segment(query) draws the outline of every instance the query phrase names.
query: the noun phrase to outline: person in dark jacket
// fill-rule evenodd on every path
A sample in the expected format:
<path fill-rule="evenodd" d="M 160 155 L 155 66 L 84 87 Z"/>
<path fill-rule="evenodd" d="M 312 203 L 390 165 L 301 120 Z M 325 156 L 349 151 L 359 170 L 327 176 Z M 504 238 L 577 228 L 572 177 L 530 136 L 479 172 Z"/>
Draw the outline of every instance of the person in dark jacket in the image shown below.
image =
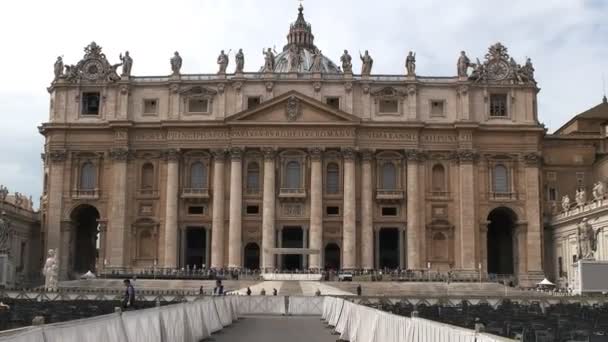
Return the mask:
<path fill-rule="evenodd" d="M 362 289 L 360 283 L 357 287 L 356 292 L 357 290 L 357 296 L 361 296 L 362 292 Z"/>
<path fill-rule="evenodd" d="M 246 292 L 247 296 L 251 296 L 252 291 L 251 290 L 248 286 L 247 288 L 247 291 Z"/>
<path fill-rule="evenodd" d="M 123 283 L 125 287 L 125 294 L 124 296 L 122 305 L 124 310 L 130 310 L 134 309 L 135 305 L 135 290 L 131 283 L 129 279 L 124 279 Z"/>

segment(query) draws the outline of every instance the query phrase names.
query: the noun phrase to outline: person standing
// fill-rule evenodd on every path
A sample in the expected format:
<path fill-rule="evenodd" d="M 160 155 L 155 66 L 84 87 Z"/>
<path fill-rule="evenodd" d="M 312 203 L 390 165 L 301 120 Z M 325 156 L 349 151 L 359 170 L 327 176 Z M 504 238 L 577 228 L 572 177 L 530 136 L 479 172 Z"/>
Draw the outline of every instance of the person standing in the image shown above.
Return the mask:
<path fill-rule="evenodd" d="M 247 296 L 251 296 L 252 291 L 251 290 L 248 286 L 247 288 L 247 291 L 246 292 Z"/>
<path fill-rule="evenodd" d="M 129 279 L 124 279 L 123 283 L 125 287 L 125 293 L 123 301 L 123 309 L 128 310 L 133 310 L 135 305 L 135 290 Z"/>
<path fill-rule="evenodd" d="M 357 292 L 357 296 L 361 296 L 362 292 L 362 289 L 360 284 L 359 283 L 356 290 Z"/>

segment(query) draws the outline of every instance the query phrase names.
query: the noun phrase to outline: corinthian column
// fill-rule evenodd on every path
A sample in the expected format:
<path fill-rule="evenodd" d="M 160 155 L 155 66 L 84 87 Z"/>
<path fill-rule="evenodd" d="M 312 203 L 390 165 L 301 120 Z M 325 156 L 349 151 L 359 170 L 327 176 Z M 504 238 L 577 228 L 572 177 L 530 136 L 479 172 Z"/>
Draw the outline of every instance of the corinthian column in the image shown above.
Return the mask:
<path fill-rule="evenodd" d="M 459 192 L 458 192 L 460 208 L 459 213 L 459 224 L 458 231 L 460 235 L 460 266 L 462 269 L 473 270 L 477 268 L 475 260 L 476 250 L 475 241 L 477 220 L 475 210 L 476 206 L 475 201 L 475 192 L 474 161 L 477 156 L 475 152 L 470 150 L 462 150 L 458 152 L 459 164 Z"/>
<path fill-rule="evenodd" d="M 407 165 L 407 232 L 408 236 L 407 241 L 407 269 L 413 269 L 422 268 L 422 262 L 420 246 L 424 237 L 420 232 L 419 193 L 420 189 L 419 184 L 419 151 L 413 150 L 406 151 Z"/>
<path fill-rule="evenodd" d="M 173 268 L 177 267 L 177 236 L 178 232 L 177 228 L 178 222 L 178 190 L 179 168 L 179 155 L 178 151 L 174 149 L 169 149 L 165 153 L 167 161 L 166 201 L 165 222 L 164 237 L 165 235 L 164 246 L 164 267 Z"/>
<path fill-rule="evenodd" d="M 344 175 L 343 206 L 343 241 L 342 256 L 343 264 L 342 268 L 347 269 L 353 269 L 357 268 L 356 261 L 357 261 L 356 244 L 356 211 L 355 206 L 356 202 L 355 193 L 355 151 L 351 148 L 347 148 L 343 150 L 344 164 Z"/>
<path fill-rule="evenodd" d="M 61 227 L 64 207 L 63 198 L 64 190 L 65 168 L 66 160 L 68 156 L 67 151 L 63 150 L 54 150 L 44 154 L 45 164 L 49 166 L 48 187 L 46 190 L 48 195 L 48 213 L 46 221 L 42 223 L 46 226 L 47 238 L 45 249 L 55 249 L 59 259 L 60 275 L 60 279 L 66 279 L 67 275 L 69 250 L 65 248 L 61 248 L 62 232 Z"/>
<path fill-rule="evenodd" d="M 321 160 L 322 152 L 319 148 L 310 149 L 311 163 L 311 187 L 310 192 L 311 196 L 310 219 L 310 248 L 322 251 L 322 237 L 323 233 L 322 220 L 322 164 Z M 312 269 L 321 269 L 321 254 L 311 254 L 309 257 L 310 261 L 309 266 Z"/>
<path fill-rule="evenodd" d="M 263 258 L 262 262 L 264 270 L 275 268 L 275 263 L 274 254 L 268 251 L 269 248 L 275 248 L 275 152 L 272 148 L 263 149 L 264 157 L 263 203 L 262 232 L 262 246 Z"/>
<path fill-rule="evenodd" d="M 367 150 L 362 152 L 362 174 L 361 205 L 361 232 L 362 266 L 363 269 L 374 269 L 374 244 L 373 221 L 373 210 L 372 175 L 372 169 L 371 162 L 373 155 L 371 151 Z"/>
<path fill-rule="evenodd" d="M 230 206 L 229 229 L 229 259 L 228 264 L 230 268 L 241 268 L 242 236 L 242 150 L 238 148 L 232 148 L 230 152 L 231 158 L 230 194 Z"/>
<path fill-rule="evenodd" d="M 541 160 L 539 155 L 535 153 L 529 153 L 523 157 L 525 166 L 526 204 L 527 235 L 525 234 L 527 242 L 526 254 L 522 249 L 518 253 L 526 255 L 527 261 L 527 273 L 534 273 L 534 276 L 542 278 L 542 234 L 541 229 L 542 225 L 541 220 L 540 198 L 539 171 L 539 165 Z"/>
<path fill-rule="evenodd" d="M 109 219 L 109 237 L 110 247 L 106 254 L 108 256 L 110 265 L 119 267 L 124 266 L 125 236 L 127 196 L 127 160 L 129 156 L 128 150 L 123 148 L 118 148 L 110 151 L 110 158 L 113 162 L 112 169 L 112 184 L 111 203 Z"/>
<path fill-rule="evenodd" d="M 225 196 L 224 194 L 225 150 L 215 150 L 212 151 L 214 158 L 213 196 L 212 228 L 211 259 L 211 268 L 222 268 L 224 265 L 224 214 Z"/>

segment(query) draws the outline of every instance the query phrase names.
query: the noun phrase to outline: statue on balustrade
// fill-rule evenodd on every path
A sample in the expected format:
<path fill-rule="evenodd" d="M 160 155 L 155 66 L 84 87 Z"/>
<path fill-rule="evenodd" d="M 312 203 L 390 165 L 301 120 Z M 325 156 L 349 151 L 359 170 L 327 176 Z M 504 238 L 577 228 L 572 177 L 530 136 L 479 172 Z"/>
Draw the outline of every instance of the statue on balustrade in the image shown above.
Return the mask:
<path fill-rule="evenodd" d="M 170 60 L 171 67 L 173 75 L 179 75 L 182 65 L 182 59 L 178 52 L 176 51 L 174 54 L 174 55 Z"/>
<path fill-rule="evenodd" d="M 342 69 L 344 73 L 352 73 L 352 58 L 350 54 L 349 55 L 348 50 L 344 50 L 344 54 L 341 56 L 340 60 L 342 63 Z"/>
<path fill-rule="evenodd" d="M 370 75 L 371 73 L 372 68 L 373 64 L 373 60 L 371 56 L 369 54 L 368 50 L 365 50 L 364 56 L 360 54 L 360 58 L 362 61 L 362 69 L 361 74 L 364 75 Z"/>
<path fill-rule="evenodd" d="M 58 263 L 56 254 L 56 250 L 52 249 L 49 249 L 47 258 L 44 266 L 42 272 L 45 278 L 45 289 L 52 290 L 56 290 L 58 286 Z"/>
<path fill-rule="evenodd" d="M 570 199 L 568 195 L 566 195 L 562 197 L 562 208 L 564 212 L 567 212 L 569 210 L 570 206 Z"/>
<path fill-rule="evenodd" d="M 244 54 L 242 49 L 239 49 L 239 50 L 235 56 L 236 69 L 235 70 L 236 73 L 242 73 L 244 69 Z"/>
<path fill-rule="evenodd" d="M 594 229 L 592 225 L 588 222 L 587 218 L 583 218 L 578 227 L 578 250 L 579 258 L 585 260 L 594 260 L 594 254 L 597 250 L 597 237 L 599 233 L 599 229 Z"/>
<path fill-rule="evenodd" d="M 272 72 L 274 71 L 275 61 L 275 56 L 271 48 L 268 48 L 265 52 L 263 49 L 263 51 L 265 62 L 263 70 L 265 72 Z"/>
<path fill-rule="evenodd" d="M 128 51 L 126 51 L 124 56 L 120 53 L 119 58 L 122 62 L 122 71 L 121 76 L 127 76 L 127 77 L 131 75 L 131 71 L 133 63 L 133 59 L 130 56 Z"/>
<path fill-rule="evenodd" d="M 416 60 L 416 54 L 411 51 L 409 51 L 409 53 L 407 57 L 406 58 L 406 67 L 407 75 L 410 76 L 415 76 Z"/>
<path fill-rule="evenodd" d="M 63 76 L 63 72 L 64 66 L 63 61 L 61 56 L 58 56 L 56 61 L 54 64 L 54 73 L 55 81 Z"/>
<path fill-rule="evenodd" d="M 310 68 L 311 71 L 314 72 L 318 73 L 322 71 L 322 51 L 317 49 L 314 53 L 313 55 L 313 59 L 312 64 Z"/>
<path fill-rule="evenodd" d="M 605 191 L 604 184 L 602 181 L 599 181 L 595 183 L 593 187 L 592 194 L 595 201 L 598 201 L 604 199 L 605 195 Z"/>
<path fill-rule="evenodd" d="M 9 221 L 5 212 L 3 210 L 0 217 L 0 254 L 9 254 L 11 246 L 10 244 L 11 240 L 11 226 Z"/>
<path fill-rule="evenodd" d="M 582 189 L 582 188 L 578 190 L 577 189 L 575 198 L 577 206 L 578 207 L 583 207 L 586 202 L 586 193 L 585 189 Z"/>
<path fill-rule="evenodd" d="M 457 73 L 459 77 L 466 77 L 468 76 L 467 72 L 469 67 L 471 64 L 470 60 L 466 55 L 465 51 L 461 51 L 461 55 L 458 59 L 457 64 Z"/>
<path fill-rule="evenodd" d="M 224 53 L 224 50 L 221 50 L 221 52 L 217 59 L 217 64 L 219 65 L 219 69 L 218 74 L 225 74 L 226 72 L 227 67 L 229 63 L 229 59 L 228 55 Z"/>

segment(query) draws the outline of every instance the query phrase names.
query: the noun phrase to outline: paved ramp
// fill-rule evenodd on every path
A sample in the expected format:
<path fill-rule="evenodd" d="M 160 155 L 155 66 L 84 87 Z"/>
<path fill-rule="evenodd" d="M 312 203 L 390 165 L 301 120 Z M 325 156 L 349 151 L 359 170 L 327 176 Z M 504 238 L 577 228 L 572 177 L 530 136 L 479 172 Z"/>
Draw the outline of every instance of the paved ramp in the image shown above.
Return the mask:
<path fill-rule="evenodd" d="M 305 317 L 291 316 L 287 317 L 257 316 L 249 316 L 241 319 L 237 322 L 221 331 L 205 341 L 221 342 L 261 342 L 278 341 L 301 342 L 335 342 L 339 336 L 331 334 L 332 330 L 327 328 L 323 323 L 318 316 L 312 317 Z"/>

